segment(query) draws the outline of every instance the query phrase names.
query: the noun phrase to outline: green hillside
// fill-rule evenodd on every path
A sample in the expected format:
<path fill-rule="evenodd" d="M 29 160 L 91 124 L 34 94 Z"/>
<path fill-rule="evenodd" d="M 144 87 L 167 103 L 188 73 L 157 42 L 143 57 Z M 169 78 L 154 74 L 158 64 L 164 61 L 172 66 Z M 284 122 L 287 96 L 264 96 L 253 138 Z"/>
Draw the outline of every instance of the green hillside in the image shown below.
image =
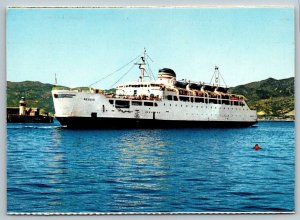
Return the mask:
<path fill-rule="evenodd" d="M 247 99 L 248 106 L 252 109 L 256 109 L 258 114 L 259 118 L 267 119 L 282 118 L 287 118 L 294 114 L 294 77 L 278 80 L 271 78 L 264 80 L 234 87 L 230 89 L 230 92 L 244 95 Z"/>
<path fill-rule="evenodd" d="M 249 107 L 257 110 L 259 118 L 266 119 L 287 118 L 294 114 L 294 77 L 290 78 L 278 80 L 271 78 L 264 80 L 234 87 L 230 89 L 230 92 L 243 95 L 247 98 Z M 7 107 L 14 107 L 18 106 L 19 101 L 22 96 L 26 98 L 29 107 L 38 107 L 43 109 L 47 112 L 54 113 L 53 102 L 51 96 L 51 91 L 54 85 L 41 83 L 36 81 L 13 82 L 7 81 Z M 106 92 L 112 92 L 115 90 L 110 90 Z M 86 89 L 86 87 L 81 87 L 81 89 Z M 60 86 L 60 88 L 68 88 L 64 87 Z"/>
<path fill-rule="evenodd" d="M 27 102 L 27 106 L 32 107 L 38 107 L 43 109 L 47 112 L 49 112 L 54 113 L 53 102 L 52 103 L 51 92 L 53 85 L 51 84 L 45 84 L 37 81 L 33 81 L 13 82 L 7 81 L 7 107 L 15 107 L 19 106 L 19 101 L 21 97 L 25 97 Z"/>

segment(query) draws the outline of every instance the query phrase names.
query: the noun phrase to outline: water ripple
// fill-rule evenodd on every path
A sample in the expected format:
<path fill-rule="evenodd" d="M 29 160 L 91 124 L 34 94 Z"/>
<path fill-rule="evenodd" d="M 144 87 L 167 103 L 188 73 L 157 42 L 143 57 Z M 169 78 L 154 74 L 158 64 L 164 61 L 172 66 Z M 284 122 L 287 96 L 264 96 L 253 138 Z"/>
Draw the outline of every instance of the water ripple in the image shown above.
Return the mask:
<path fill-rule="evenodd" d="M 170 129 L 91 130 L 73 130 L 63 129 L 56 123 L 52 125 L 34 124 L 8 124 L 7 135 L 7 179 L 8 211 L 13 212 L 85 212 L 212 212 L 220 211 L 231 212 L 285 212 L 294 210 L 294 122 L 260 122 L 257 126 L 243 129 Z M 263 148 L 259 151 L 255 151 L 251 148 L 257 143 Z"/>

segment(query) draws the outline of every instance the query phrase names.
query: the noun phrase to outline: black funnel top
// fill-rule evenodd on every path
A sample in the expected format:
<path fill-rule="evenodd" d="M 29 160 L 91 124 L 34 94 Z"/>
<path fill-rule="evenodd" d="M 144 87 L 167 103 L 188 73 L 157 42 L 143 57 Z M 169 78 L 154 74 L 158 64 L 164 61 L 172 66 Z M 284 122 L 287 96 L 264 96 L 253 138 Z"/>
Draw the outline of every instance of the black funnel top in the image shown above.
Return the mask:
<path fill-rule="evenodd" d="M 175 77 L 176 77 L 176 73 L 171 69 L 167 68 L 162 68 L 164 69 L 160 69 L 159 72 L 159 73 L 163 73 L 170 76 Z"/>

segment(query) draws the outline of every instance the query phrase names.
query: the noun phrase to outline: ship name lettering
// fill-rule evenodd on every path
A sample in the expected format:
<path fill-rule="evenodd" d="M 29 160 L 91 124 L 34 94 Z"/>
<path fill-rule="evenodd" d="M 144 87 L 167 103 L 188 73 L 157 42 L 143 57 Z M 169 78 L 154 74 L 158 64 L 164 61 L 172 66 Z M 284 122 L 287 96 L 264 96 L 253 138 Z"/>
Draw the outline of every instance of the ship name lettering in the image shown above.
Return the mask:
<path fill-rule="evenodd" d="M 85 101 L 95 101 L 95 99 L 93 98 L 84 98 Z"/>

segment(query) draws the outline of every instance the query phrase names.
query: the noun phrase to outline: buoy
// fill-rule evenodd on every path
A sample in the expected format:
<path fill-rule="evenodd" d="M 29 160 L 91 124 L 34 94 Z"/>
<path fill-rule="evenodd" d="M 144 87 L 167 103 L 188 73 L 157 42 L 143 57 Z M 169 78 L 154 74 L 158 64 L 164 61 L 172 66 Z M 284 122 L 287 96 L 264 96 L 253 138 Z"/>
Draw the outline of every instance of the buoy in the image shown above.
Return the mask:
<path fill-rule="evenodd" d="M 257 151 L 258 150 L 262 149 L 258 144 L 254 144 L 256 145 L 252 148 Z"/>

